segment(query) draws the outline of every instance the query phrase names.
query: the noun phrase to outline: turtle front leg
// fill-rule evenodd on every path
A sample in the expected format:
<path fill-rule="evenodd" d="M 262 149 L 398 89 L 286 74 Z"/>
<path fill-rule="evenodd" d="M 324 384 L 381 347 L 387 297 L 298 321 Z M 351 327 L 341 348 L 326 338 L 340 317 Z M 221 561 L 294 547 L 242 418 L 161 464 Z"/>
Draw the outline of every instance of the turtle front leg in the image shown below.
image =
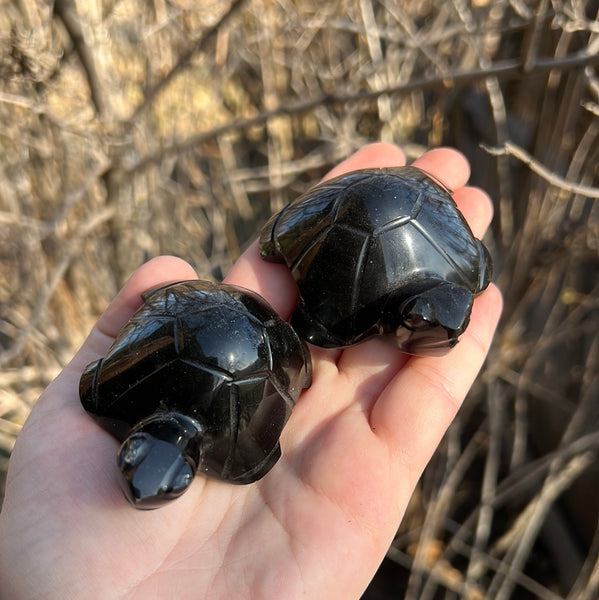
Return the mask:
<path fill-rule="evenodd" d="M 282 212 L 271 217 L 263 227 L 261 232 L 259 241 L 260 255 L 263 260 L 270 262 L 284 263 L 285 260 L 277 246 L 275 236 L 276 226 L 281 216 Z"/>
<path fill-rule="evenodd" d="M 301 297 L 291 317 L 290 324 L 301 337 L 311 344 L 325 348 L 336 348 L 345 346 L 353 342 L 351 340 L 343 339 L 337 336 L 333 333 L 317 318 L 310 312 L 304 300 Z"/>
<path fill-rule="evenodd" d="M 458 342 L 459 337 L 467 327 L 470 317 L 473 300 L 473 293 L 465 287 L 446 281 L 440 281 L 438 284 L 412 296 L 402 303 L 399 309 L 402 323 L 395 331 L 396 343 L 400 349 L 411 354 L 424 355 L 443 355 Z"/>
<path fill-rule="evenodd" d="M 201 428 L 196 421 L 179 413 L 157 413 L 143 420 L 131 430 L 118 451 L 117 461 L 121 474 L 121 486 L 126 497 L 133 506 L 140 509 L 151 509 L 156 508 L 184 493 L 191 483 L 195 475 L 199 459 L 199 441 L 201 437 Z"/>

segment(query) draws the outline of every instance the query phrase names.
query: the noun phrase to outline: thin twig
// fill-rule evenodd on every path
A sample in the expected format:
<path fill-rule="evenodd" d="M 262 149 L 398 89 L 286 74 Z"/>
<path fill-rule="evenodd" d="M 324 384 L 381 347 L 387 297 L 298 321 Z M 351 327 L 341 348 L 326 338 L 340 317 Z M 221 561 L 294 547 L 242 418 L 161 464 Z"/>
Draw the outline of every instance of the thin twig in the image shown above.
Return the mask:
<path fill-rule="evenodd" d="M 56 0 L 54 4 L 54 13 L 62 22 L 78 57 L 89 86 L 90 94 L 90 99 L 94 107 L 98 114 L 105 115 L 109 107 L 109 103 L 106 97 L 105 91 L 105 87 L 96 68 L 96 58 L 86 43 L 78 17 L 74 12 L 74 8 L 69 5 L 65 0 Z"/>
<path fill-rule="evenodd" d="M 148 108 L 160 91 L 164 89 L 175 76 L 188 66 L 194 56 L 196 56 L 231 17 L 242 7 L 246 0 L 234 0 L 229 8 L 216 24 L 206 29 L 199 39 L 180 57 L 178 61 L 170 71 L 152 87 L 145 92 L 144 100 L 136 109 L 131 119 L 133 121 L 144 111 Z"/>
<path fill-rule="evenodd" d="M 503 147 L 492 147 L 482 144 L 481 147 L 490 154 L 496 156 L 510 155 L 519 160 L 529 167 L 529 169 L 544 179 L 549 183 L 565 191 L 595 199 L 599 197 L 599 188 L 584 185 L 568 181 L 564 179 L 550 170 L 535 159 L 527 152 L 522 148 L 512 142 L 507 141 Z"/>
<path fill-rule="evenodd" d="M 595 461 L 594 453 L 589 452 L 584 454 L 575 456 L 552 476 L 548 476 L 544 483 L 540 492 L 528 505 L 520 515 L 511 531 L 503 537 L 509 537 L 513 532 L 514 538 L 503 560 L 508 566 L 507 573 L 497 573 L 488 590 L 490 597 L 500 600 L 508 600 L 511 596 L 513 589 L 517 582 L 517 575 L 522 572 L 523 566 L 530 554 L 531 549 L 548 512 L 555 501 L 571 484 L 583 472 Z M 501 539 L 497 545 L 501 546 Z"/>
<path fill-rule="evenodd" d="M 48 282 L 31 314 L 28 324 L 20 333 L 12 345 L 0 353 L 0 367 L 4 366 L 20 354 L 31 334 L 37 326 L 45 308 L 52 297 L 57 287 L 64 275 L 72 260 L 79 250 L 80 245 L 92 231 L 105 222 L 113 218 L 115 211 L 113 206 L 103 209 L 92 215 L 86 223 L 82 224 L 76 236 L 62 255 L 54 269 Z"/>
<path fill-rule="evenodd" d="M 497 62 L 487 68 L 472 69 L 451 72 L 444 75 L 415 78 L 405 83 L 378 90 L 368 90 L 360 92 L 336 92 L 319 94 L 306 100 L 292 101 L 250 117 L 234 120 L 191 137 L 184 141 L 165 146 L 156 152 L 143 157 L 136 163 L 124 169 L 124 174 L 129 176 L 163 160 L 168 157 L 190 150 L 205 142 L 228 132 L 245 129 L 262 124 L 274 117 L 282 115 L 299 114 L 309 111 L 319 106 L 329 106 L 338 103 L 358 102 L 375 99 L 384 94 L 407 94 L 412 92 L 443 88 L 450 89 L 469 85 L 492 76 L 505 80 L 522 77 L 522 64 L 520 60 L 508 60 Z M 599 64 L 599 54 L 591 55 L 581 51 L 559 59 L 544 59 L 537 62 L 526 75 L 531 76 L 554 71 L 563 71 L 579 68 L 583 66 Z"/>

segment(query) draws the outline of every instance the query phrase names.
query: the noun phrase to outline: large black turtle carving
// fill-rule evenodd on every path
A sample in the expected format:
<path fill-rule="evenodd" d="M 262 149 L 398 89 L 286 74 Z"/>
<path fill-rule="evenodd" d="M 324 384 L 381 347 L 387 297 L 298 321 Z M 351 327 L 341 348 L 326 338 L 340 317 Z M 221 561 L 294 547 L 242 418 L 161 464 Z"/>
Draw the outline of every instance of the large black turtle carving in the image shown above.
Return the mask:
<path fill-rule="evenodd" d="M 342 175 L 316 186 L 287 206 L 264 226 L 260 240 L 261 257 L 267 261 L 286 262 L 299 286 L 300 300 L 290 321 L 294 329 L 310 343 L 324 347 L 341 347 L 361 342 L 375 335 L 384 335 L 404 351 L 415 354 L 435 355 L 444 353 L 456 343 L 468 324 L 474 295 L 485 289 L 491 277 L 492 263 L 487 249 L 473 234 L 447 189 L 414 166 L 361 170 Z"/>
<path fill-rule="evenodd" d="M 200 281 L 185 281 L 148 292 L 141 307 L 124 327 L 105 357 L 88 365 L 80 379 L 80 397 L 83 407 L 106 429 L 123 442 L 118 454 L 122 487 L 128 499 L 138 508 L 154 508 L 182 494 L 190 484 L 196 472 L 233 483 L 251 483 L 266 474 L 280 457 L 279 436 L 302 389 L 310 385 L 311 363 L 307 348 L 288 324 L 257 294 L 234 286 Z"/>

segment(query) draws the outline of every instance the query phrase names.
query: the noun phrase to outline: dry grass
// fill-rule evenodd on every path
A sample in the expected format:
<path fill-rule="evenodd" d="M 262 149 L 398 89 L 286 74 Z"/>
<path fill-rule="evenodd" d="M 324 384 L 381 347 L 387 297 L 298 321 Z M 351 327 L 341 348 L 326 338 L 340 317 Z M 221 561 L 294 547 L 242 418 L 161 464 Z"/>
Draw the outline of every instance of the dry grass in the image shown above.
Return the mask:
<path fill-rule="evenodd" d="M 94 320 L 132 270 L 148 257 L 168 252 L 189 259 L 202 277 L 220 277 L 252 238 L 267 215 L 294 197 L 341 158 L 367 142 L 380 139 L 400 143 L 414 157 L 431 145 L 454 144 L 473 162 L 473 182 L 490 191 L 496 203 L 496 219 L 488 240 L 497 261 L 497 280 L 506 295 L 505 314 L 491 356 L 459 416 L 429 466 L 387 558 L 364 599 L 508 598 L 593 599 L 599 595 L 599 221 L 597 198 L 599 151 L 599 30 L 597 1 L 489 0 L 360 1 L 252 0 L 228 3 L 205 0 L 55 0 L 54 9 L 40 0 L 0 1 L 0 469 L 3 478 L 13 442 L 35 399 L 79 346 Z"/>

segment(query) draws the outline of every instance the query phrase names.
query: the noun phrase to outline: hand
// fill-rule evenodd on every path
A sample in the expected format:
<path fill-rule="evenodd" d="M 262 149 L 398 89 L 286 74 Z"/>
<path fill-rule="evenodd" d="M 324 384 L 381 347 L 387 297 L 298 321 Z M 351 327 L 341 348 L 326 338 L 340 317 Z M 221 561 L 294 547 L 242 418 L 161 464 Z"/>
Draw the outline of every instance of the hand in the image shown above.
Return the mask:
<path fill-rule="evenodd" d="M 283 456 L 268 475 L 253 485 L 237 486 L 198 477 L 183 497 L 156 511 L 135 511 L 123 498 L 117 480 L 115 457 L 118 443 L 83 412 L 78 399 L 78 382 L 83 366 L 106 352 L 117 333 L 141 302 L 140 292 L 161 283 L 196 277 L 190 266 L 178 259 L 161 256 L 137 270 L 99 320 L 77 355 L 40 398 L 16 443 L 9 470 L 5 500 L 0 519 L 0 597 L 12 600 L 82 598 L 111 599 L 155 598 L 206 599 L 358 599 L 384 557 L 420 475 L 466 395 L 486 355 L 501 309 L 501 296 L 493 284 L 475 300 L 470 325 L 457 346 L 443 358 L 409 357 L 377 339 L 345 350 L 312 349 L 314 377 L 312 387 L 301 395 L 281 439 Z M 447 148 L 428 152 L 414 163 L 455 190 L 455 199 L 477 237 L 481 237 L 492 218 L 491 202 L 482 191 L 465 186 L 470 166 L 460 154 Z M 286 267 L 261 261 L 256 243 L 236 263 L 226 281 L 259 291 L 285 319 L 290 317 L 298 291 Z M 358 168 L 404 165 L 405 155 L 395 146 L 376 144 L 364 148 L 331 171 L 330 177 Z"/>

